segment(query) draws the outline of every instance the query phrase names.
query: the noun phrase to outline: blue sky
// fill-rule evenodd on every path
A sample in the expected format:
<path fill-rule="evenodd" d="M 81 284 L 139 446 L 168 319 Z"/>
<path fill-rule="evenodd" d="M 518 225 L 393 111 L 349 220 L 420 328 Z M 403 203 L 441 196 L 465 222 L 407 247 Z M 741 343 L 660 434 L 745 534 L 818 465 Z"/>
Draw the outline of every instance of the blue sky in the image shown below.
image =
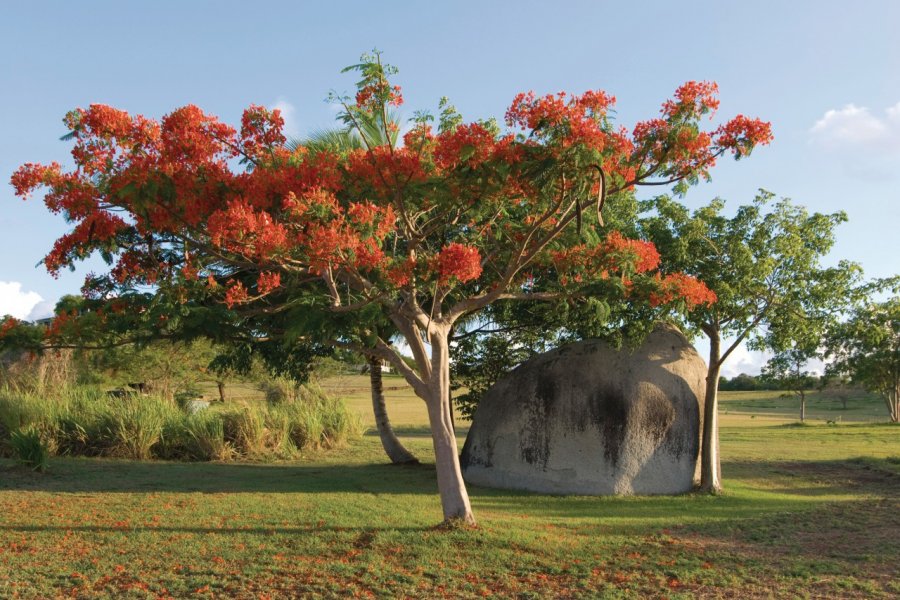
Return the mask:
<path fill-rule="evenodd" d="M 155 118 L 190 102 L 235 123 L 250 102 L 284 108 L 292 134 L 300 135 L 332 123 L 334 111 L 323 101 L 329 90 L 351 90 L 353 78 L 338 71 L 375 46 L 399 69 L 408 111 L 435 107 L 440 96 L 447 95 L 467 118 L 500 116 L 518 91 L 551 92 L 603 89 L 618 96 L 618 119 L 627 126 L 651 116 L 679 84 L 690 79 L 716 80 L 721 87 L 721 119 L 741 113 L 772 120 L 776 142 L 744 161 L 723 163 L 713 171 L 713 182 L 691 190 L 685 201 L 695 207 L 718 195 L 734 206 L 749 201 L 760 186 L 821 212 L 847 210 L 851 221 L 840 228 L 833 257 L 860 261 L 871 277 L 897 274 L 900 163 L 900 3 L 888 0 L 857 3 L 852 9 L 844 2 L 487 2 L 345 2 L 337 4 L 286 2 L 87 2 L 3 3 L 0 7 L 0 279 L 0 313 L 36 316 L 63 294 L 77 292 L 86 272 L 104 267 L 95 261 L 55 280 L 36 264 L 66 227 L 61 218 L 49 215 L 38 198 L 26 203 L 14 197 L 7 178 L 21 162 L 67 162 L 69 146 L 57 139 L 65 132 L 59 119 L 70 109 L 98 101 Z M 760 357 L 745 352 L 731 360 L 728 371 L 755 370 Z"/>

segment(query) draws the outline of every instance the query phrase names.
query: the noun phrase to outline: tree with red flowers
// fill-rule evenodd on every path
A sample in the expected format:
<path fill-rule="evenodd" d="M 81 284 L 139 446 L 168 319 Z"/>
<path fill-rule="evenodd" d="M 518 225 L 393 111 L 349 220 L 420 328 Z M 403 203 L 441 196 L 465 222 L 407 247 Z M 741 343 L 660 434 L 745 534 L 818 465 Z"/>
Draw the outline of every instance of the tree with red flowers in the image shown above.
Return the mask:
<path fill-rule="evenodd" d="M 631 131 L 614 125 L 610 114 L 615 98 L 601 91 L 572 95 L 518 94 L 505 116 L 505 131 L 493 121 L 466 122 L 446 107 L 438 120 L 419 112 L 401 142 L 387 113 L 404 102 L 399 88 L 389 81 L 395 72 L 376 54 L 349 68 L 360 76 L 355 97 L 338 97 L 343 123 L 359 132 L 364 147 L 357 150 L 308 152 L 302 145 L 290 150 L 284 140 L 280 113 L 253 105 L 245 111 L 239 131 L 191 106 L 178 109 L 158 122 L 98 104 L 71 112 L 64 121 L 72 132 L 75 169 L 26 163 L 11 180 L 21 197 L 45 185 L 47 207 L 69 218 L 73 229 L 58 240 L 44 262 L 52 273 L 99 250 L 113 265 L 108 276 L 94 279 L 95 294 L 113 300 L 119 290 L 149 283 L 161 295 L 190 304 L 200 298 L 219 298 L 236 317 L 267 335 L 300 339 L 314 328 L 338 345 L 377 353 L 401 373 L 427 405 L 444 519 L 475 523 L 462 475 L 449 407 L 449 332 L 456 323 L 499 300 L 549 300 L 590 295 L 622 301 L 641 296 L 657 302 L 709 303 L 715 297 L 691 276 L 658 274 L 659 256 L 651 243 L 630 239 L 604 225 L 603 207 L 640 185 L 685 187 L 702 179 L 725 152 L 741 157 L 772 138 L 768 123 L 740 116 L 708 132 L 700 123 L 718 107 L 716 84 L 691 82 L 680 87 L 655 118 L 637 124 Z M 390 343 L 366 325 L 388 318 L 412 351 L 416 366 L 410 368 Z M 375 120 L 383 125 L 388 143 L 376 143 L 360 124 Z"/>

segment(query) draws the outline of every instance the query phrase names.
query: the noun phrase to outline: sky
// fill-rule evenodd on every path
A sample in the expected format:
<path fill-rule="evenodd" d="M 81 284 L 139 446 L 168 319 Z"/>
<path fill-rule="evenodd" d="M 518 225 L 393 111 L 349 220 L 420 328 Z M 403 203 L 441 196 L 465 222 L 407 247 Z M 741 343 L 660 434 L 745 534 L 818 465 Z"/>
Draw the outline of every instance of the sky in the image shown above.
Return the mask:
<path fill-rule="evenodd" d="M 23 318 L 45 317 L 61 294 L 77 293 L 86 274 L 106 266 L 94 259 L 54 279 L 38 263 L 68 226 L 59 216 L 51 215 L 37 196 L 26 202 L 15 197 L 7 179 L 23 162 L 70 163 L 61 117 L 73 108 L 99 102 L 155 118 L 191 102 L 231 123 L 238 123 L 242 109 L 252 103 L 282 108 L 289 134 L 299 136 L 333 124 L 335 109 L 324 101 L 329 91 L 350 92 L 355 79 L 340 70 L 374 47 L 401 70 L 396 80 L 404 89 L 406 118 L 416 109 L 436 110 L 439 97 L 447 95 L 467 119 L 501 117 L 515 94 L 602 89 L 617 96 L 617 120 L 627 127 L 657 114 L 660 104 L 685 80 L 715 80 L 720 85 L 721 121 L 740 113 L 772 121 L 776 141 L 745 160 L 720 162 L 711 181 L 691 190 L 683 202 L 697 208 L 719 195 L 733 207 L 749 202 L 761 187 L 820 212 L 846 211 L 850 220 L 838 229 L 838 242 L 828 262 L 847 259 L 861 263 L 870 278 L 898 274 L 900 153 L 900 2 L 889 0 L 856 3 L 811 1 L 773 2 L 490 2 L 346 2 L 337 3 L 189 1 L 121 2 L 33 2 L 0 4 L 0 312 Z M 742 349 L 725 364 L 724 375 L 758 371 L 765 357 Z"/>

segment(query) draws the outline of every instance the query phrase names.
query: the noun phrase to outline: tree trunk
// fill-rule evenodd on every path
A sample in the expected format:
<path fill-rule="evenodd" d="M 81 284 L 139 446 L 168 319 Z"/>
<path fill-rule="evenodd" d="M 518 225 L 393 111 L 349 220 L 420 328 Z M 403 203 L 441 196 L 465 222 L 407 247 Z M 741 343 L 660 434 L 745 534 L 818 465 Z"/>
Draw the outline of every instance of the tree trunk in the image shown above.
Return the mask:
<path fill-rule="evenodd" d="M 475 520 L 461 471 L 458 448 L 453 426 L 452 415 L 449 409 L 449 348 L 446 331 L 430 335 L 431 349 L 431 376 L 427 382 L 428 393 L 425 399 L 428 412 L 435 454 L 438 485 L 445 522 L 475 525 Z"/>
<path fill-rule="evenodd" d="M 387 413 L 383 391 L 382 376 L 382 363 L 380 358 L 369 357 L 368 361 L 373 408 L 376 425 L 382 445 L 387 455 L 393 464 L 416 464 L 420 461 L 405 448 L 394 432 Z"/>
<path fill-rule="evenodd" d="M 806 399 L 804 391 L 800 391 L 800 419 L 801 423 L 805 422 L 806 412 Z"/>
<path fill-rule="evenodd" d="M 225 381 L 216 381 L 217 385 L 219 397 L 219 400 L 224 404 L 226 400 L 225 393 Z"/>
<path fill-rule="evenodd" d="M 889 410 L 891 422 L 895 423 L 900 422 L 900 385 L 893 390 L 884 395 L 887 406 Z"/>
<path fill-rule="evenodd" d="M 718 427 L 717 392 L 721 365 L 720 356 L 720 340 L 717 333 L 709 336 L 710 344 L 710 349 L 704 406 L 703 432 L 701 450 L 701 475 L 700 490 L 715 494 L 722 491 Z"/>

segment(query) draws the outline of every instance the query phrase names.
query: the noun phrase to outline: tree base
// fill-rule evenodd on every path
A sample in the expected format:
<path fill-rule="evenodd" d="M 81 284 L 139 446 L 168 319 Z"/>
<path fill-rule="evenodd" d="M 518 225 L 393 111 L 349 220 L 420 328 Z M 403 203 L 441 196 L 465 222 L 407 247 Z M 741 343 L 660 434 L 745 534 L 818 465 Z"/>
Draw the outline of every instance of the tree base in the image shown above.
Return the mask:
<path fill-rule="evenodd" d="M 441 523 L 432 527 L 431 530 L 436 531 L 448 531 L 471 530 L 475 530 L 479 528 L 478 525 L 473 516 L 468 517 L 470 518 L 458 517 L 453 517 L 446 519 Z"/>

